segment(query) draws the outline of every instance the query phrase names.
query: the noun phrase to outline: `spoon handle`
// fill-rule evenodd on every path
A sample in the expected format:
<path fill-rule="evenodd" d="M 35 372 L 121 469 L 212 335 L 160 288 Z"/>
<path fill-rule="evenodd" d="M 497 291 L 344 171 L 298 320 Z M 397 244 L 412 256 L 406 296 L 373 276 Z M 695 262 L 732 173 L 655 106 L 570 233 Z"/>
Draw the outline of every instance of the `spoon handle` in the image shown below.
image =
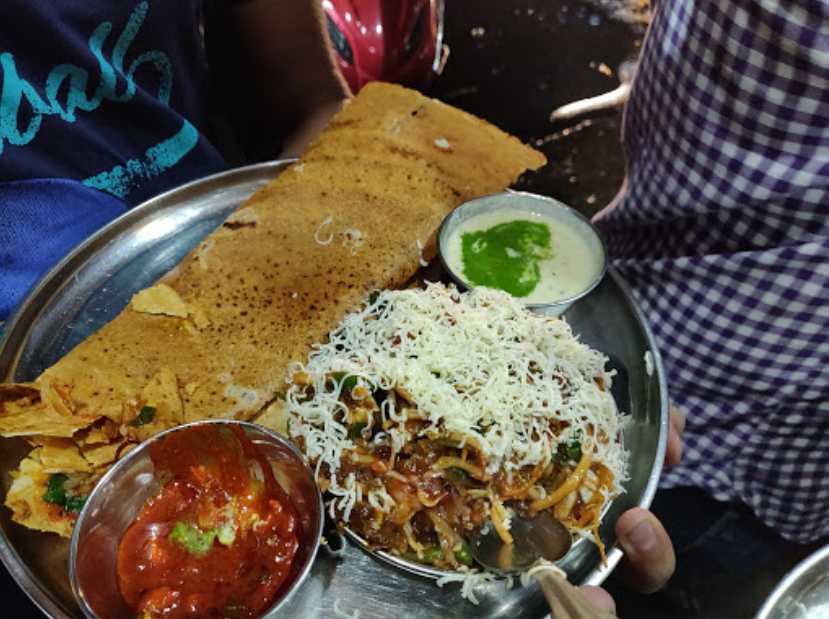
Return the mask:
<path fill-rule="evenodd" d="M 587 602 L 580 592 L 563 577 L 543 570 L 535 576 L 551 608 L 551 619 L 618 619 L 616 615 L 610 612 L 597 610 Z"/>

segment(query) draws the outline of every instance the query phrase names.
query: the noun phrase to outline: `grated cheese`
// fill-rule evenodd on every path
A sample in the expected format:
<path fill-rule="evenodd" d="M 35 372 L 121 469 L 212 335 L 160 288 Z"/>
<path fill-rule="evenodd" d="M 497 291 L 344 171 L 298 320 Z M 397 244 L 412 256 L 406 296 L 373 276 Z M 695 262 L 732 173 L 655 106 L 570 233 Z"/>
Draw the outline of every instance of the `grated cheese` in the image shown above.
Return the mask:
<path fill-rule="evenodd" d="M 306 365 L 294 364 L 288 374 L 303 370 L 313 383 L 313 397 L 307 399 L 304 386 L 291 385 L 286 396 L 292 438 L 302 437 L 307 455 L 319 470 L 323 463 L 329 468 L 334 508 L 346 522 L 361 492 L 352 474 L 343 480 L 336 476 L 343 454 L 355 448 L 345 425 L 334 414 L 348 412 L 339 400 L 341 385 L 326 379 L 333 372 L 348 372 L 364 384 L 389 391 L 395 387 L 405 388 L 428 424 L 415 435 L 401 427 L 407 413 L 395 410 L 391 397 L 382 402 L 381 419 L 395 423 L 386 432 L 394 454 L 416 436 L 453 433 L 479 446 L 486 459 L 489 475 L 547 462 L 558 446 L 588 435 L 611 437 L 609 441 L 590 441 L 593 459 L 602 463 L 613 473 L 614 485 L 606 495 L 609 500 L 623 491 L 621 484 L 627 479 L 627 454 L 619 439 L 623 420 L 610 393 L 612 374 L 605 370 L 606 356 L 581 343 L 564 320 L 531 313 L 516 299 L 500 291 L 478 288 L 462 294 L 440 284 L 427 284 L 427 288 L 380 292 L 372 303 L 346 317 L 325 344 L 315 346 Z M 551 420 L 566 422 L 568 427 L 556 435 L 549 429 Z M 602 379 L 606 390 L 598 388 L 596 379 Z M 368 493 L 379 503 L 379 495 Z M 590 530 L 575 531 L 587 536 Z"/>
<path fill-rule="evenodd" d="M 543 571 L 549 571 L 566 579 L 567 575 L 563 570 L 553 563 L 544 559 L 539 559 L 534 565 L 527 570 L 521 573 L 520 581 L 522 586 L 526 587 L 530 582 L 531 578 L 536 574 Z"/>
<path fill-rule="evenodd" d="M 440 588 L 449 583 L 461 583 L 461 596 L 477 606 L 480 602 L 475 594 L 476 589 L 493 582 L 502 581 L 506 589 L 511 589 L 514 583 L 511 575 L 504 576 L 491 572 L 466 570 L 440 577 L 436 583 Z M 535 574 L 544 571 L 548 571 L 567 580 L 567 573 L 554 563 L 540 558 L 532 567 L 520 573 L 520 585 L 524 587 L 528 586 Z"/>
<path fill-rule="evenodd" d="M 381 486 L 380 488 L 372 488 L 367 494 L 367 502 L 375 509 L 383 513 L 389 513 L 395 507 L 396 503 L 392 496 L 387 491 L 385 487 Z"/>
<path fill-rule="evenodd" d="M 429 263 L 424 259 L 423 254 L 423 246 L 420 240 L 416 238 L 416 245 L 418 253 L 420 266 L 427 267 Z"/>
<path fill-rule="evenodd" d="M 447 584 L 456 582 L 461 584 L 461 596 L 477 606 L 479 601 L 475 594 L 475 589 L 500 579 L 497 575 L 491 572 L 469 571 L 462 571 L 456 573 L 443 576 L 437 579 L 436 583 L 438 587 L 442 587 Z M 512 586 L 512 579 L 508 577 L 506 587 L 509 588 Z"/>
<path fill-rule="evenodd" d="M 360 610 L 355 608 L 350 614 L 342 610 L 339 605 L 340 601 L 339 597 L 334 598 L 333 608 L 334 614 L 342 619 L 360 619 Z"/>
<path fill-rule="evenodd" d="M 351 255 L 355 255 L 357 251 L 364 243 L 364 236 L 361 230 L 354 228 L 347 228 L 342 232 L 343 240 L 343 245 L 350 250 Z"/>
<path fill-rule="evenodd" d="M 329 233 L 329 236 L 325 239 L 321 239 L 319 235 L 324 227 L 332 224 L 333 220 L 332 216 L 328 216 L 322 221 L 315 231 L 314 238 L 317 243 L 321 245 L 328 245 L 333 241 L 334 237 L 333 233 Z"/>

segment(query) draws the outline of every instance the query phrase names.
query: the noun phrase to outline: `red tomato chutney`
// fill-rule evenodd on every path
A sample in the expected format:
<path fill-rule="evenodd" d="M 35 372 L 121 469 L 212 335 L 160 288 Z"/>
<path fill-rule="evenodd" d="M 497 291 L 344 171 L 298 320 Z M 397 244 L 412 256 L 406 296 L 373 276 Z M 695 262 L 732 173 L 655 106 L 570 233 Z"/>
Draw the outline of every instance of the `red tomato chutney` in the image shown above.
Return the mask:
<path fill-rule="evenodd" d="M 257 617 L 269 608 L 292 572 L 292 563 L 298 548 L 297 518 L 289 499 L 275 480 L 270 464 L 240 428 L 208 424 L 174 432 L 149 446 L 157 477 L 165 484 L 158 494 L 149 499 L 120 541 L 117 556 L 117 574 L 120 591 L 127 605 L 142 619 L 199 617 L 234 618 Z"/>

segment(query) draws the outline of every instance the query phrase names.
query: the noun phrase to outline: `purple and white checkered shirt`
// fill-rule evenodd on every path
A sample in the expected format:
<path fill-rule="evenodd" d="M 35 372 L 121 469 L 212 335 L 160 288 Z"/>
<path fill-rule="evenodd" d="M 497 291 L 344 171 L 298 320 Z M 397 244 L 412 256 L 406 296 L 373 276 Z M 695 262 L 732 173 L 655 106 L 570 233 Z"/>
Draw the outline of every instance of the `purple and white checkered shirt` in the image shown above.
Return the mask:
<path fill-rule="evenodd" d="M 741 500 L 784 537 L 803 542 L 829 535 L 829 171 L 829 2 L 825 0 L 660 0 L 646 40 L 623 125 L 629 176 L 621 193 L 597 218 L 618 269 L 628 280 L 651 325 L 664 358 L 671 398 L 688 413 L 683 464 L 664 475 L 663 486 L 700 486 L 720 500 Z"/>

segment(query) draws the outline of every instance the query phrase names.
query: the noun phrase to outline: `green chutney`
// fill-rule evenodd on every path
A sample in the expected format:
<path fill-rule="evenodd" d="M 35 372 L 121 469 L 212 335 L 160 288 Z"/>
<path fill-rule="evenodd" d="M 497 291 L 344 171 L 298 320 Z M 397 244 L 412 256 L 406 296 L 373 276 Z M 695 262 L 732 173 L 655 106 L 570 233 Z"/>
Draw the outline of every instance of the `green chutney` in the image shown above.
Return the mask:
<path fill-rule="evenodd" d="M 552 258 L 551 236 L 549 227 L 545 224 L 524 220 L 515 220 L 495 225 L 488 229 L 464 233 L 461 238 L 461 253 L 465 279 L 473 285 L 501 289 L 516 297 L 525 297 L 532 293 L 542 279 L 538 262 Z"/>

